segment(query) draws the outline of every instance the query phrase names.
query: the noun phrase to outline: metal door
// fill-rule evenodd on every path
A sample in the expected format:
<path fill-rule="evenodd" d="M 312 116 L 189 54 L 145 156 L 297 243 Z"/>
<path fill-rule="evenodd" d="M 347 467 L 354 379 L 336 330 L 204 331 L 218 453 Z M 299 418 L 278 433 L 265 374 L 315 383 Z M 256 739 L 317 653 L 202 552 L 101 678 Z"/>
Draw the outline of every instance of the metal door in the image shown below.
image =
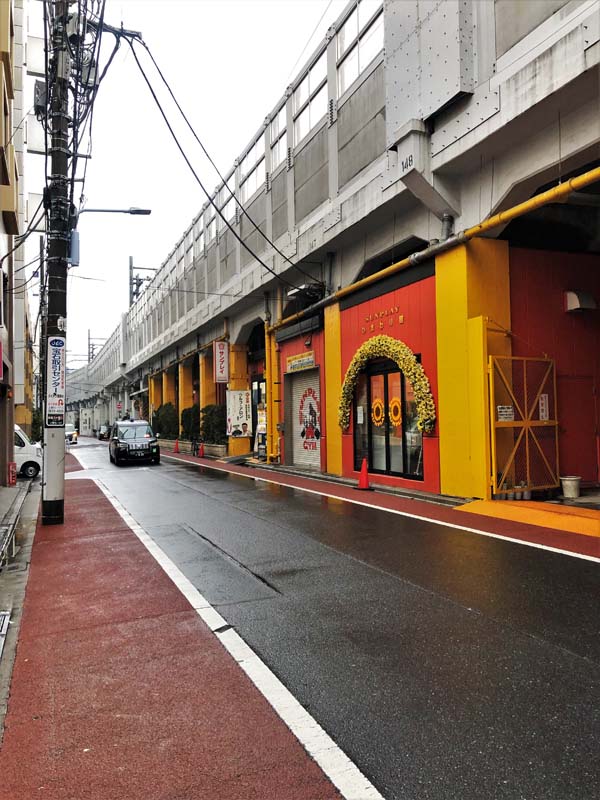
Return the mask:
<path fill-rule="evenodd" d="M 555 362 L 549 359 L 491 356 L 489 362 L 489 380 L 491 447 L 491 483 L 494 494 L 504 496 L 513 491 L 549 489 L 559 486 L 558 445 L 558 433 Z"/>
<path fill-rule="evenodd" d="M 293 461 L 295 465 L 301 465 L 320 469 L 321 463 L 320 445 L 321 433 L 321 416 L 319 370 L 309 370 L 292 376 L 292 443 Z"/>

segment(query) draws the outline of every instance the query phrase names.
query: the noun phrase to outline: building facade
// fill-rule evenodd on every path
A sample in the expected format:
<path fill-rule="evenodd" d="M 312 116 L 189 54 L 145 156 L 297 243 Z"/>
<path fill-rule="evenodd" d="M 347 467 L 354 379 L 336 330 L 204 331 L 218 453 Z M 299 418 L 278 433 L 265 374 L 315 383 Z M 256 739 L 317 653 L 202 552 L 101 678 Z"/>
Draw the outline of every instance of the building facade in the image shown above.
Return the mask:
<path fill-rule="evenodd" d="M 599 0 L 550 0 L 544 4 L 505 0 L 389 1 L 351 1 L 225 176 L 225 182 L 187 228 L 146 289 L 91 363 L 70 377 L 70 408 L 89 408 L 95 426 L 123 414 L 150 416 L 167 401 L 182 410 L 224 401 L 224 385 L 215 381 L 214 343 L 226 341 L 229 358 L 228 393 L 249 393 L 248 427 L 254 433 L 266 413 L 267 459 L 355 478 L 364 464 L 380 483 L 455 496 L 490 497 L 557 486 L 559 474 L 575 474 L 591 484 L 599 481 L 600 428 L 599 206 L 600 120 L 599 114 L 600 6 Z M 237 455 L 250 451 L 255 437 L 229 433 L 229 453 Z"/>
<path fill-rule="evenodd" d="M 15 235 L 19 233 L 20 191 L 18 152 L 20 146 L 22 152 L 22 141 L 19 137 L 19 124 L 23 115 L 22 108 L 22 82 L 23 2 L 8 0 L 0 4 L 0 180 L 0 404 L 0 485 L 6 485 L 9 479 L 8 468 L 13 452 L 14 399 L 15 377 L 13 328 L 14 316 Z"/>

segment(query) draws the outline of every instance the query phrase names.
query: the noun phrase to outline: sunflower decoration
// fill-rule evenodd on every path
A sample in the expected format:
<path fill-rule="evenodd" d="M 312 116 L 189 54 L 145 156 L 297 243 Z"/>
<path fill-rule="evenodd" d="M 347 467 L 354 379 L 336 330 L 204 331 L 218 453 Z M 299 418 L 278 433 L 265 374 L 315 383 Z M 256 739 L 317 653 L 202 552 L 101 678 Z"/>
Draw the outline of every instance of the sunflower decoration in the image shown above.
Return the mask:
<path fill-rule="evenodd" d="M 380 427 L 383 425 L 385 414 L 384 403 L 380 398 L 376 398 L 378 399 L 373 400 L 371 408 L 371 416 L 373 423 L 376 427 Z"/>
<path fill-rule="evenodd" d="M 402 423 L 402 408 L 400 398 L 395 397 L 390 401 L 388 410 L 390 421 L 394 427 L 399 427 Z"/>
<path fill-rule="evenodd" d="M 414 392 L 418 421 L 417 425 L 419 430 L 430 433 L 434 430 L 436 417 L 435 405 L 431 392 L 429 381 L 422 366 L 417 360 L 414 354 L 403 342 L 386 335 L 377 335 L 368 340 L 357 350 L 347 370 L 342 387 L 338 412 L 338 421 L 343 430 L 348 429 L 350 422 L 350 415 L 356 383 L 359 374 L 369 360 L 384 357 L 393 360 L 411 383 Z M 390 407 L 390 420 L 394 421 Z M 397 413 L 401 414 L 401 406 Z"/>

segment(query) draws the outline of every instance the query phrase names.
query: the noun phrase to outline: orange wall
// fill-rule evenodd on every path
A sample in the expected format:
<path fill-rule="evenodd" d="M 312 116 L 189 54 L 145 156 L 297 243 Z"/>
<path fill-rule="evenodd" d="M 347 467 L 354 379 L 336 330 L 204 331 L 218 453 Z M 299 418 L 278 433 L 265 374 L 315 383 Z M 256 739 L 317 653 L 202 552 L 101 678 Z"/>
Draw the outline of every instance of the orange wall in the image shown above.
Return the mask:
<path fill-rule="evenodd" d="M 434 276 L 399 289 L 341 312 L 342 348 L 342 370 L 344 374 L 357 349 L 368 339 L 376 335 L 383 334 L 401 340 L 416 354 L 420 354 L 423 367 L 430 382 L 432 393 L 437 406 L 437 351 L 435 313 L 436 305 Z M 424 456 L 424 481 L 377 475 L 377 483 L 407 487 L 439 493 L 440 489 L 439 448 L 438 424 L 433 435 L 423 436 Z M 353 445 L 353 422 L 343 437 L 343 471 L 346 476 L 356 477 L 358 473 L 354 470 Z M 373 315 L 382 312 L 384 316 L 374 319 Z"/>

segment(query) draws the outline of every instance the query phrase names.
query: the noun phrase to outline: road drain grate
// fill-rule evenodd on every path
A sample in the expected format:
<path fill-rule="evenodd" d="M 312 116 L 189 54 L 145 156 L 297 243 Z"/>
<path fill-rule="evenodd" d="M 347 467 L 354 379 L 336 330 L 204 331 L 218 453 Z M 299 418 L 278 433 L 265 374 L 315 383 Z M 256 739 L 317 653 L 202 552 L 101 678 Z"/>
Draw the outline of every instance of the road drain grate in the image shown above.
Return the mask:
<path fill-rule="evenodd" d="M 1 659 L 4 646 L 6 640 L 6 636 L 8 632 L 9 625 L 10 619 L 10 612 L 4 611 L 0 613 L 0 659 Z"/>

